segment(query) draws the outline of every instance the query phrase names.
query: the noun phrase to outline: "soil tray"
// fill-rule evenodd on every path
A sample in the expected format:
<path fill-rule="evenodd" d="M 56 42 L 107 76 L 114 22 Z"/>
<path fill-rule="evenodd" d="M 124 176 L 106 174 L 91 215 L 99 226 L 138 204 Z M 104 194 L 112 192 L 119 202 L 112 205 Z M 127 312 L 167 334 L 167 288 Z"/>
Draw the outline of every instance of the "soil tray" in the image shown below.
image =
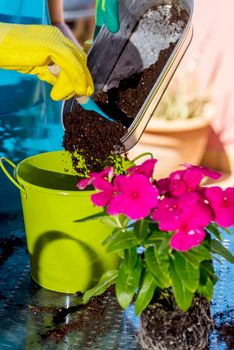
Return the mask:
<path fill-rule="evenodd" d="M 126 150 L 132 148 L 137 142 L 142 134 L 189 44 L 192 37 L 192 28 L 191 23 L 193 11 L 193 0 L 120 0 L 119 3 L 121 28 L 117 34 L 111 34 L 105 27 L 100 31 L 88 55 L 88 65 L 93 77 L 95 85 L 95 99 L 102 109 L 113 118 L 120 121 L 127 130 L 122 137 L 122 141 Z M 78 107 L 75 99 L 70 99 L 65 102 L 63 110 L 63 118 Z M 64 118 L 63 122 L 66 130 L 66 122 Z M 83 113 L 79 108 L 77 113 Z"/>

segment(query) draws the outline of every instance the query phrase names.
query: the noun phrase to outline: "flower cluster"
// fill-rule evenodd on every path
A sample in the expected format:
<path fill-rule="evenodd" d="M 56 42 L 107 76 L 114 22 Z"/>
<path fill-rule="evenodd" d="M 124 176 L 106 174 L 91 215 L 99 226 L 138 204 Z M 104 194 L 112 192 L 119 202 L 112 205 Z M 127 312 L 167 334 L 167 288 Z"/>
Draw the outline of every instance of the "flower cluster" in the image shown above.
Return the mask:
<path fill-rule="evenodd" d="M 195 295 L 202 296 L 211 301 L 213 294 L 214 286 L 217 279 L 212 263 L 213 255 L 221 256 L 230 262 L 234 264 L 234 256 L 222 245 L 222 233 L 229 233 L 228 227 L 234 224 L 234 188 L 228 188 L 224 190 L 217 186 L 207 187 L 202 185 L 203 178 L 208 177 L 214 180 L 219 178 L 220 174 L 207 168 L 185 164 L 183 170 L 173 172 L 168 177 L 157 181 L 153 179 L 154 170 L 157 160 L 150 159 L 139 165 L 128 168 L 123 176 L 116 173 L 113 168 L 109 167 L 98 173 L 91 173 L 89 178 L 81 180 L 76 186 L 81 190 L 85 189 L 88 185 L 92 185 L 96 191 L 91 195 L 91 199 L 94 204 L 102 208 L 100 213 L 90 217 L 81 219 L 81 221 L 99 219 L 113 228 L 113 232 L 104 242 L 107 252 L 116 252 L 122 259 L 118 269 L 107 271 L 101 278 L 98 284 L 84 294 L 83 300 L 84 304 L 92 297 L 105 291 L 110 285 L 115 284 L 116 296 L 119 303 L 123 308 L 127 308 L 134 298 L 137 316 L 146 308 L 156 295 L 169 296 L 173 295 L 175 303 L 185 312 L 191 305 Z"/>
<path fill-rule="evenodd" d="M 164 231 L 173 232 L 170 242 L 170 247 L 178 251 L 187 251 L 201 244 L 207 234 L 204 229 L 210 222 L 215 222 L 223 227 L 228 227 L 234 224 L 234 188 L 230 188 L 223 190 L 219 187 L 215 186 L 207 188 L 200 185 L 203 178 L 208 177 L 215 180 L 219 179 L 220 174 L 207 168 L 185 164 L 183 170 L 176 171 L 170 174 L 169 177 L 157 181 L 153 181 L 153 173 L 157 159 L 149 159 L 140 165 L 129 168 L 125 175 L 114 174 L 114 170 L 111 166 L 98 173 L 91 173 L 89 178 L 81 180 L 77 186 L 80 189 L 85 189 L 88 185 L 92 184 L 99 192 L 92 195 L 91 200 L 96 206 L 105 207 L 109 215 L 116 215 L 123 214 L 133 220 L 140 220 L 148 217 L 157 222 L 160 230 Z"/>

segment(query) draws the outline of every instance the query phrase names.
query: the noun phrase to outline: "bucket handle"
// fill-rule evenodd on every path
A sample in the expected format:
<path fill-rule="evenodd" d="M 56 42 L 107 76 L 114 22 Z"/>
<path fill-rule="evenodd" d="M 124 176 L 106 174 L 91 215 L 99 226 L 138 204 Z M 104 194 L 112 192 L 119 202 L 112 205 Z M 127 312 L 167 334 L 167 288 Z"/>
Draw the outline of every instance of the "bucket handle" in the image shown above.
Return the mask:
<path fill-rule="evenodd" d="M 4 161 L 13 167 L 14 170 L 16 167 L 16 166 L 12 161 L 5 157 L 0 157 L 0 167 L 5 174 L 14 185 L 21 191 L 26 198 L 26 192 L 23 186 L 18 183 L 14 177 L 10 174 L 6 168 L 3 163 Z"/>
<path fill-rule="evenodd" d="M 153 158 L 153 154 L 150 152 L 145 152 L 137 156 L 133 159 L 132 160 L 133 164 L 134 163 L 138 160 L 144 157 L 149 156 L 152 160 Z"/>

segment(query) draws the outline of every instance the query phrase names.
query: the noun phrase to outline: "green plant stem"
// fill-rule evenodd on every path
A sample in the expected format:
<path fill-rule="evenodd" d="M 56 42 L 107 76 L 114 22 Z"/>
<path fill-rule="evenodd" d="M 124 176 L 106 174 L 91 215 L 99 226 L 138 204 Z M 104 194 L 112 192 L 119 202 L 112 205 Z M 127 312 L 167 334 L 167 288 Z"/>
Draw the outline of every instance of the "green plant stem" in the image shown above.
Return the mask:
<path fill-rule="evenodd" d="M 153 154 L 150 152 L 145 152 L 141 154 L 134 158 L 132 161 L 132 162 L 136 163 L 134 162 L 144 157 L 145 156 L 150 156 L 152 160 L 153 158 Z"/>

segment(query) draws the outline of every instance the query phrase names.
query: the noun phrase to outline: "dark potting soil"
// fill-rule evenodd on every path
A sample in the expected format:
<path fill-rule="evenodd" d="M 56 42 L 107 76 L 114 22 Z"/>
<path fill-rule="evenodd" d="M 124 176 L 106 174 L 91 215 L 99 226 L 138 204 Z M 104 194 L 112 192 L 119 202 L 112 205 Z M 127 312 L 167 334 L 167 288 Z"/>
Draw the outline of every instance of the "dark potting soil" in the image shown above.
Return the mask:
<path fill-rule="evenodd" d="M 35 317 L 39 315 L 40 317 L 46 314 L 50 314 L 52 317 L 51 325 L 47 331 L 41 334 L 41 337 L 45 342 L 51 340 L 57 343 L 63 340 L 66 335 L 74 331 L 84 331 L 88 338 L 84 341 L 93 342 L 99 336 L 106 332 L 111 325 L 108 317 L 108 322 L 101 322 L 107 316 L 109 305 L 108 300 L 114 298 L 114 290 L 112 286 L 102 295 L 91 299 L 89 303 L 85 306 L 81 304 L 76 306 L 72 306 L 68 308 L 62 308 L 27 305 Z M 65 322 L 65 318 L 69 315 L 70 319 L 69 323 Z M 115 304 L 116 310 L 120 308 L 116 302 Z M 115 314 L 112 309 L 113 315 Z"/>
<path fill-rule="evenodd" d="M 65 131 L 63 143 L 65 149 L 73 154 L 73 161 L 74 167 L 78 172 L 82 174 L 82 168 L 79 168 L 77 159 L 74 155 L 74 151 L 83 156 L 85 160 L 88 171 L 97 171 L 103 169 L 106 161 L 109 155 L 115 153 L 124 153 L 124 146 L 121 140 L 124 135 L 139 111 L 169 58 L 177 42 L 171 43 L 168 48 L 161 51 L 158 60 L 148 68 L 121 81 L 118 88 L 113 88 L 106 92 L 102 92 L 95 96 L 95 101 L 104 112 L 117 121 L 113 122 L 108 121 L 94 112 L 83 110 L 78 104 L 74 111 L 64 116 L 64 121 Z M 179 11 L 177 6 L 172 7 L 170 20 L 172 24 L 182 21 L 185 27 L 187 23 L 189 16 L 186 10 Z"/>
<path fill-rule="evenodd" d="M 100 171 L 105 167 L 104 164 L 109 156 L 113 153 L 124 153 L 125 151 L 124 147 L 121 141 L 120 141 L 122 137 L 127 130 L 120 122 L 110 122 L 99 115 L 97 113 L 83 110 L 78 104 L 76 108 L 73 112 L 66 115 L 64 121 L 65 131 L 63 143 L 65 150 L 69 151 L 72 155 L 73 161 L 73 165 L 78 174 L 85 175 L 86 171 Z M 87 169 L 80 166 L 76 156 L 76 152 L 84 158 Z"/>
<path fill-rule="evenodd" d="M 120 120 L 126 127 L 130 126 L 151 90 L 155 82 L 159 76 L 161 72 L 172 52 L 176 44 L 177 43 L 171 43 L 167 49 L 161 51 L 157 62 L 146 69 L 142 72 L 134 74 L 128 78 L 121 81 L 118 88 L 114 88 L 110 89 L 107 93 L 103 92 L 99 94 L 95 97 L 95 100 L 99 106 L 104 112 L 112 117 L 117 120 Z"/>
<path fill-rule="evenodd" d="M 208 346 L 209 333 L 212 322 L 210 312 L 210 304 L 204 297 L 195 297 L 192 305 L 187 312 L 183 312 L 177 307 L 172 310 L 166 306 L 160 303 L 151 304 L 141 315 L 141 323 L 139 335 L 139 341 L 143 349 L 150 350 L 206 350 Z"/>
<path fill-rule="evenodd" d="M 224 348 L 227 350 L 233 350 L 234 348 L 234 309 L 232 308 L 228 308 L 222 312 L 217 312 L 213 317 L 215 324 L 215 329 L 218 339 L 218 341 L 225 343 L 226 347 Z"/>
<path fill-rule="evenodd" d="M 220 341 L 225 343 L 226 345 L 225 349 L 228 350 L 233 350 L 234 348 L 234 322 L 231 323 L 233 324 L 226 323 L 220 324 L 218 328 L 218 338 Z"/>

